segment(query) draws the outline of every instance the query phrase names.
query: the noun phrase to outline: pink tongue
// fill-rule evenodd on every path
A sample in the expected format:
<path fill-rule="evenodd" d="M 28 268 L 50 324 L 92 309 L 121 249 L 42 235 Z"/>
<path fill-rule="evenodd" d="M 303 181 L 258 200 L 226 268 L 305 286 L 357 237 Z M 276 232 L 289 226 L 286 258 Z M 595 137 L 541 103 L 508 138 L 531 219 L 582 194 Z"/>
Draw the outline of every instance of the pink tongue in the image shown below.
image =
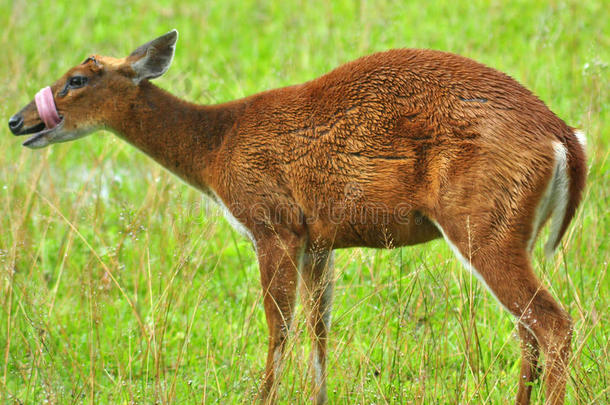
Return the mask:
<path fill-rule="evenodd" d="M 35 101 L 38 112 L 40 117 L 45 124 L 48 129 L 54 128 L 61 120 L 57 111 L 54 101 L 52 92 L 50 87 L 45 87 L 38 92 L 35 96 Z"/>

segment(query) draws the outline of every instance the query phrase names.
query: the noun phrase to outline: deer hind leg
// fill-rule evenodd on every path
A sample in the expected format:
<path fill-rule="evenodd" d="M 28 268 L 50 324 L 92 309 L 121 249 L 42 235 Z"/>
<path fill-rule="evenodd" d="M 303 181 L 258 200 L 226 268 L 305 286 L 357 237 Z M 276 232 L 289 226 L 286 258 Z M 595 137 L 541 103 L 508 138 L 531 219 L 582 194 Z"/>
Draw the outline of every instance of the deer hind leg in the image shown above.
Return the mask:
<path fill-rule="evenodd" d="M 518 238 L 512 238 L 513 243 L 503 243 L 490 240 L 477 244 L 476 235 L 468 235 L 465 230 L 461 235 L 460 227 L 452 226 L 453 235 L 444 234 L 445 238 L 464 265 L 480 279 L 504 307 L 516 317 L 519 323 L 529 334 L 521 333 L 521 337 L 534 348 L 540 347 L 545 356 L 545 368 L 546 404 L 563 405 L 572 332 L 572 323 L 570 317 L 558 304 L 535 276 L 530 261 L 525 244 L 518 241 Z M 524 350 L 522 356 L 522 376 L 519 380 L 517 404 L 528 404 L 531 390 L 527 383 L 536 376 L 534 362 L 536 351 Z"/>
<path fill-rule="evenodd" d="M 530 400 L 532 389 L 532 383 L 539 378 L 540 368 L 538 367 L 539 353 L 539 344 L 535 337 L 522 323 L 518 323 L 518 329 L 521 342 L 521 349 L 522 353 L 520 378 L 516 404 L 528 404 Z"/>
<path fill-rule="evenodd" d="M 294 237 L 279 238 L 276 234 L 261 240 L 257 240 L 257 252 L 259 263 L 263 293 L 263 301 L 269 333 L 269 341 L 264 380 L 260 391 L 259 398 L 264 404 L 272 404 L 277 402 L 277 379 L 282 367 L 283 359 L 287 336 L 292 322 L 298 283 L 298 264 L 303 251 L 304 243 Z"/>
<path fill-rule="evenodd" d="M 315 404 L 323 404 L 327 403 L 326 380 L 326 364 L 327 340 L 330 327 L 333 286 L 333 253 L 329 251 L 317 251 L 309 250 L 303 256 L 301 271 L 302 282 L 301 287 L 301 297 L 308 314 L 308 328 L 312 339 L 311 364 L 314 393 L 313 399 Z"/>

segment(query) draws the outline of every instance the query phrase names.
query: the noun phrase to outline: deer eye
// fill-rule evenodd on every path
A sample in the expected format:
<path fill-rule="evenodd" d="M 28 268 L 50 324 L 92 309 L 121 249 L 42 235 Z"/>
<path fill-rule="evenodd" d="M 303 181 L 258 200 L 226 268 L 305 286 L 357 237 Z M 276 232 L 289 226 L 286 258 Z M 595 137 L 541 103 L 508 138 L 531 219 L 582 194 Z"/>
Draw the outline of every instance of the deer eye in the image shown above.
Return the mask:
<path fill-rule="evenodd" d="M 80 88 L 86 85 L 88 78 L 84 76 L 72 76 L 68 81 L 68 86 L 73 89 Z"/>

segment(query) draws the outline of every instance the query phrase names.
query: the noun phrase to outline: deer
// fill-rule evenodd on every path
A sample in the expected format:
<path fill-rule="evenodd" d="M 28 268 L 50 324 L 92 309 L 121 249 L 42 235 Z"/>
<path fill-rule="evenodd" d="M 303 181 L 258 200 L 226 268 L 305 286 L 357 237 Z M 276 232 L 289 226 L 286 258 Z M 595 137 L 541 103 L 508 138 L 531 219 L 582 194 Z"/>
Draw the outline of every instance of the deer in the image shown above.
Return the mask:
<path fill-rule="evenodd" d="M 22 145 L 34 149 L 81 138 L 99 130 L 109 130 L 215 201 L 235 229 L 251 240 L 259 264 L 263 306 L 268 327 L 268 351 L 258 399 L 265 403 L 277 403 L 279 377 L 299 296 L 305 309 L 307 328 L 312 337 L 311 362 L 314 404 L 327 403 L 326 369 L 334 282 L 334 250 L 355 247 L 383 248 L 409 246 L 443 238 L 459 260 L 515 319 L 522 347 L 516 404 L 529 404 L 533 382 L 543 375 L 546 404 L 563 404 L 571 354 L 572 319 L 533 272 L 532 251 L 542 228 L 550 221 L 549 239 L 544 249 L 548 257 L 554 254 L 580 203 L 586 178 L 585 136 L 583 132 L 566 124 L 532 93 L 508 75 L 465 57 L 442 51 L 415 49 L 394 49 L 359 58 L 306 83 L 271 90 L 215 105 L 198 105 L 178 98 L 150 82 L 167 72 L 174 57 L 178 32 L 173 30 L 141 46 L 123 59 L 93 54 L 67 72 L 53 84 L 40 90 L 32 101 L 8 120 L 13 135 L 31 135 Z M 544 369 L 538 366 L 540 353 L 545 355 Z"/>

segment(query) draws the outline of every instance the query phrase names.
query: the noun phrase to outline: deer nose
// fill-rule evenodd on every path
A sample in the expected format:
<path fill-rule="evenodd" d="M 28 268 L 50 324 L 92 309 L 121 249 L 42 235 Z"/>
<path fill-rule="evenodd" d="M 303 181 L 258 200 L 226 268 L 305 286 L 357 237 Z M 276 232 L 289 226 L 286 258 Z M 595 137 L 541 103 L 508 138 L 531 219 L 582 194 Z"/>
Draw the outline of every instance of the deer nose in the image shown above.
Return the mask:
<path fill-rule="evenodd" d="M 24 123 L 24 119 L 22 115 L 20 114 L 15 114 L 10 118 L 8 123 L 9 127 L 9 128 L 13 134 L 17 135 L 22 128 Z"/>

